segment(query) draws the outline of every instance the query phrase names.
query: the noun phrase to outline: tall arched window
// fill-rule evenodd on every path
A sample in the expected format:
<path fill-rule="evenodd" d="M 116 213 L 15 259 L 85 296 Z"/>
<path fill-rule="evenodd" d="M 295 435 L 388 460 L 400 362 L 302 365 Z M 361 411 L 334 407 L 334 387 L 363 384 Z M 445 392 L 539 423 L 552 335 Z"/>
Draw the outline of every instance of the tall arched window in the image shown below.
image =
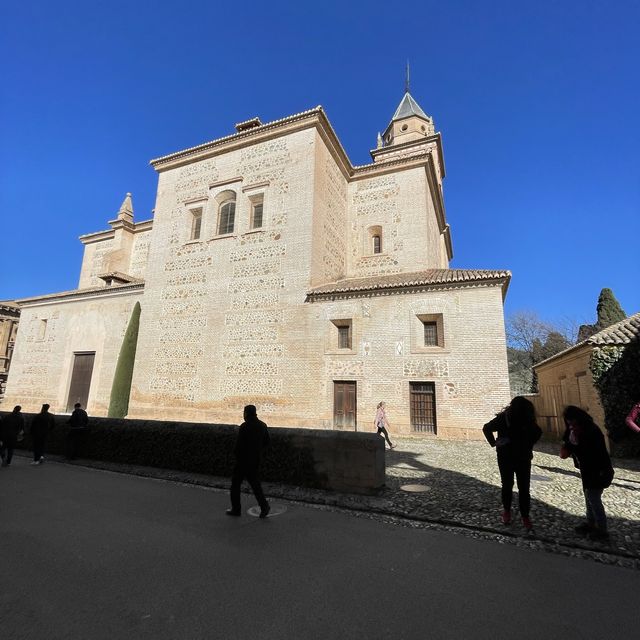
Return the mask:
<path fill-rule="evenodd" d="M 381 236 L 376 234 L 372 236 L 373 248 L 373 254 L 377 254 L 381 253 L 382 249 L 381 242 Z"/>
<path fill-rule="evenodd" d="M 218 235 L 230 234 L 234 232 L 235 216 L 236 203 L 235 194 L 233 191 L 225 191 L 216 199 L 219 203 L 218 214 L 218 226 L 217 231 Z"/>

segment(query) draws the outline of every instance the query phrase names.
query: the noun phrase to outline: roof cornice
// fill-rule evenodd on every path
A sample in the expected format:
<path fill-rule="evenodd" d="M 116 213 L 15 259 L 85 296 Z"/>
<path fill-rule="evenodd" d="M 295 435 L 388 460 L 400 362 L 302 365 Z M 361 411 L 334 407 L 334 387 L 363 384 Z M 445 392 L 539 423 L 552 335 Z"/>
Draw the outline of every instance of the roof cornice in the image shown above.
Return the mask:
<path fill-rule="evenodd" d="M 333 283 L 318 286 L 307 292 L 306 302 L 351 298 L 374 297 L 437 290 L 445 290 L 474 287 L 499 286 L 502 290 L 502 297 L 504 301 L 511 276 L 511 272 L 504 270 L 493 271 L 488 270 L 439 269 L 433 269 L 422 272 L 393 274 L 384 276 L 359 278 L 350 278 Z"/>
<path fill-rule="evenodd" d="M 106 286 L 74 290 L 15 300 L 22 307 L 39 306 L 58 303 L 63 301 L 89 299 L 100 297 L 112 297 L 126 295 L 138 292 L 143 293 L 145 285 L 144 281 L 137 282 L 114 286 Z"/>

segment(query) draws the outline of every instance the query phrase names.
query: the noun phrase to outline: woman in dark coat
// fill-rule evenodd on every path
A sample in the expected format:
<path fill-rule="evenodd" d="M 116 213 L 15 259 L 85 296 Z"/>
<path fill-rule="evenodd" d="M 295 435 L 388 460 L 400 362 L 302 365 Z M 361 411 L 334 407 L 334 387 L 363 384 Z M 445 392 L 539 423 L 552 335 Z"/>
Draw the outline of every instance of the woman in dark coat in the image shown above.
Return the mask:
<path fill-rule="evenodd" d="M 567 406 L 563 415 L 566 428 L 563 437 L 563 444 L 560 455 L 564 459 L 572 456 L 576 467 L 580 470 L 586 508 L 586 522 L 576 528 L 577 533 L 584 534 L 593 540 L 608 540 L 606 513 L 602 501 L 602 493 L 612 482 L 614 472 L 602 432 L 587 412 L 575 406 Z"/>
<path fill-rule="evenodd" d="M 519 507 L 523 525 L 527 530 L 531 530 L 533 525 L 530 519 L 530 483 L 531 461 L 533 457 L 533 447 L 543 433 L 536 422 L 535 410 L 533 404 L 521 395 L 513 398 L 509 406 L 483 427 L 483 432 L 489 444 L 497 449 L 497 461 L 500 472 L 502 488 L 501 493 L 503 507 L 502 522 L 506 525 L 511 524 L 511 509 L 514 479 L 514 474 L 517 481 L 519 498 Z M 498 436 L 496 440 L 494 433 Z"/>

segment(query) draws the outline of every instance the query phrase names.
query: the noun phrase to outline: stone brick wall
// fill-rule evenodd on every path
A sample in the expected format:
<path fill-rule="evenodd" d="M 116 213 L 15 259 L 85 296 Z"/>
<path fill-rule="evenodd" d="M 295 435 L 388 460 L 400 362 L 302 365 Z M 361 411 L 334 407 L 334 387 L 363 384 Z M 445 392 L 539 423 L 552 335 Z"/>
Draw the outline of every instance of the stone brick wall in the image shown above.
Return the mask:
<path fill-rule="evenodd" d="M 73 365 L 74 352 L 96 352 L 88 406 L 93 413 L 106 415 L 117 358 L 124 334 L 135 302 L 140 299 L 142 291 L 133 293 L 114 295 L 86 300 L 75 300 L 22 307 L 19 331 L 20 338 L 17 342 L 3 406 L 21 405 L 24 411 L 36 411 L 45 403 L 50 403 L 53 412 L 65 412 Z"/>

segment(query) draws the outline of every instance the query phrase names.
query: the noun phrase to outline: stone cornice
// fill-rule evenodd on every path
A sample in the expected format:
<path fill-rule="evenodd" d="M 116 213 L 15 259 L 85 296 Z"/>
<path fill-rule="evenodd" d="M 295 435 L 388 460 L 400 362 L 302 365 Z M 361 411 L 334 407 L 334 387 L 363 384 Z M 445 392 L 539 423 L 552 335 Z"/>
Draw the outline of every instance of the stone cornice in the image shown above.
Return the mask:
<path fill-rule="evenodd" d="M 105 240 L 113 239 L 115 235 L 115 226 L 114 228 L 91 233 L 80 236 L 79 239 L 84 245 Z M 131 225 L 127 222 L 126 226 L 127 230 L 134 234 L 151 230 L 153 225 L 153 219 L 146 220 Z"/>
<path fill-rule="evenodd" d="M 21 307 L 42 306 L 66 301 L 121 296 L 139 292 L 144 293 L 145 282 L 142 281 L 133 283 L 115 286 L 106 286 L 74 290 L 15 300 Z"/>
<path fill-rule="evenodd" d="M 443 152 L 441 132 L 438 132 L 430 136 L 426 136 L 421 140 L 416 140 L 400 144 L 383 147 L 378 149 L 374 149 L 369 152 L 372 158 L 375 162 L 376 157 L 383 155 L 386 153 L 393 153 L 407 149 L 409 149 L 413 146 L 418 146 L 435 142 L 438 149 L 438 161 L 442 178 L 446 175 Z M 385 161 L 379 161 L 375 164 L 379 164 Z"/>

